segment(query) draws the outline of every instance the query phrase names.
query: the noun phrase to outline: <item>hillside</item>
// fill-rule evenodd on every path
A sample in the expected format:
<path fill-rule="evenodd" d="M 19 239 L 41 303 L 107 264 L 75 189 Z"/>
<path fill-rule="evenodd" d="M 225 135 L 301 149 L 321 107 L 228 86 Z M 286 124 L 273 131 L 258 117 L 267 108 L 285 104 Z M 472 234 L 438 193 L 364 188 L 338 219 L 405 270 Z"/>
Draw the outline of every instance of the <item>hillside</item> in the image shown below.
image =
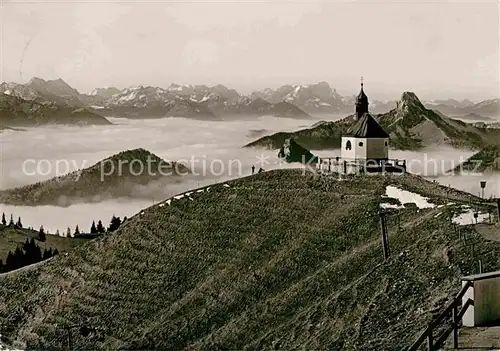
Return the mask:
<path fill-rule="evenodd" d="M 380 114 L 374 116 L 385 130 L 390 134 L 390 148 L 401 150 L 416 150 L 430 146 L 440 146 L 447 145 L 458 148 L 479 149 L 494 144 L 500 144 L 500 130 L 492 128 L 483 128 L 444 116 L 424 107 L 416 95 L 410 92 L 404 92 L 394 109 L 386 113 Z M 356 122 L 352 115 L 338 121 L 318 123 L 309 128 L 290 133 L 277 133 L 263 137 L 244 146 L 247 147 L 262 147 L 272 149 L 279 149 L 283 144 L 285 139 L 292 138 L 305 147 L 313 150 L 330 149 L 340 148 L 342 134 Z"/>
<path fill-rule="evenodd" d="M 141 197 L 140 186 L 144 186 L 156 181 L 163 186 L 182 180 L 180 176 L 190 171 L 184 166 L 175 162 L 170 162 L 163 160 L 146 150 L 142 149 L 135 149 L 122 152 L 100 161 L 90 167 L 44 181 L 18 188 L 0 191 L 0 203 L 33 206 L 44 205 L 67 206 L 75 203 L 88 202 L 100 202 L 110 198 L 127 197 Z M 150 166 L 150 173 L 148 169 L 148 158 Z M 140 168 L 143 164 L 142 173 Z"/>
<path fill-rule="evenodd" d="M 467 203 L 475 197 L 409 175 L 398 177 L 366 176 L 339 181 L 334 177 L 315 178 L 298 170 L 283 170 L 268 172 L 203 189 L 146 209 L 131 218 L 115 232 L 78 247 L 66 256 L 62 255 L 35 267 L 0 277 L 0 322 L 5 343 L 19 347 L 51 349 L 67 348 L 67 336 L 62 326 L 86 323 L 98 329 L 98 336 L 83 337 L 75 331 L 72 338 L 75 349 L 259 349 L 400 350 L 410 345 L 435 314 L 460 287 L 459 275 L 476 272 L 478 257 L 487 271 L 499 268 L 500 245 L 469 234 L 468 243 L 475 241 L 475 257 L 470 256 L 470 247 L 453 231 L 443 206 L 419 210 L 409 205 L 400 211 L 401 232 L 394 217 L 388 221 L 391 258 L 384 264 L 381 246 L 377 212 L 387 185 L 392 184 L 430 197 L 433 203 L 445 205 L 450 201 Z"/>
<path fill-rule="evenodd" d="M 470 173 L 483 173 L 500 172 L 500 146 L 494 146 L 490 146 L 483 149 L 478 152 L 461 164 L 454 168 L 451 172 L 457 173 L 461 173 L 465 172 Z"/>
<path fill-rule="evenodd" d="M 298 143 L 304 147 L 311 150 L 331 149 L 340 148 L 341 142 L 341 135 L 347 131 L 355 123 L 354 116 L 352 115 L 339 121 L 333 122 L 318 122 L 308 128 L 293 132 L 280 132 L 265 136 L 247 144 L 243 147 L 257 147 L 269 149 L 280 149 L 287 139 L 293 138 Z"/>
<path fill-rule="evenodd" d="M 85 108 L 77 108 L 62 104 L 58 104 L 54 102 L 39 103 L 34 100 L 32 101 L 25 100 L 16 96 L 4 94 L 0 93 L 0 124 L 11 127 L 31 127 L 50 124 L 79 125 L 107 125 L 111 124 L 107 119 Z"/>
<path fill-rule="evenodd" d="M 18 247 L 22 246 L 26 239 L 34 238 L 36 243 L 42 250 L 51 248 L 53 250 L 57 249 L 60 253 L 67 252 L 71 250 L 75 247 L 89 240 L 90 239 L 74 237 L 69 238 L 48 234 L 46 236 L 46 240 L 42 241 L 38 240 L 38 230 L 32 230 L 25 228 L 14 228 L 0 224 L 0 259 L 5 263 L 9 251 L 14 251 Z"/>

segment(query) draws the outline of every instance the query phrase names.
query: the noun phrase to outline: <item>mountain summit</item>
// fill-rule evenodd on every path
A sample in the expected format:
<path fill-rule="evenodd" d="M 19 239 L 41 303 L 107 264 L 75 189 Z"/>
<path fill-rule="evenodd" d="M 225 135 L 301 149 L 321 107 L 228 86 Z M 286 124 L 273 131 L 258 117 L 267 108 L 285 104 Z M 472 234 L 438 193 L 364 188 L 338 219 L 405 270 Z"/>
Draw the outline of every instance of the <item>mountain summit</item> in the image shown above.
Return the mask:
<path fill-rule="evenodd" d="M 495 142 L 495 140 L 498 136 L 496 132 L 482 128 L 478 128 L 460 121 L 449 118 L 425 107 L 413 92 L 403 92 L 399 101 L 396 102 L 396 108 L 387 113 L 378 115 L 378 118 L 381 125 L 391 136 L 391 145 L 398 149 L 418 149 L 423 147 L 447 145 L 460 148 L 471 149 L 478 149 Z"/>
<path fill-rule="evenodd" d="M 275 90 L 267 89 L 252 93 L 251 98 L 261 98 L 272 103 L 277 103 L 283 101 L 293 104 L 308 113 L 320 115 L 321 114 L 338 112 L 345 107 L 346 103 L 343 97 L 325 81 L 322 81 L 315 84 L 303 85 L 296 84 L 294 85 L 284 85 Z"/>
<path fill-rule="evenodd" d="M 65 207 L 77 203 L 94 203 L 113 198 L 130 197 L 151 199 L 150 195 L 151 191 L 146 191 L 148 186 L 157 190 L 155 195 L 161 197 L 165 187 L 181 180 L 181 176 L 188 174 L 190 170 L 182 164 L 164 160 L 144 149 L 127 150 L 104 159 L 87 168 L 79 170 L 41 182 L 13 189 L 0 191 L 0 203 L 29 206 L 49 205 Z"/>

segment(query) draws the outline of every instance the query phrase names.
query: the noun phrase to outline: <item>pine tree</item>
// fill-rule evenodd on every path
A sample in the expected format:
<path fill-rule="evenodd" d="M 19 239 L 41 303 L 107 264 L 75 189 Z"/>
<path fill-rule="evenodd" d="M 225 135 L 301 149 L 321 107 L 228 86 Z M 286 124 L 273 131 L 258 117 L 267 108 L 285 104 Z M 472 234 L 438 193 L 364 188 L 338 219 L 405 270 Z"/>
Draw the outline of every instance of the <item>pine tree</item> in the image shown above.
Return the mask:
<path fill-rule="evenodd" d="M 25 262 L 25 255 L 22 249 L 18 246 L 14 252 L 14 262 L 13 269 L 17 269 L 22 267 L 26 265 Z"/>
<path fill-rule="evenodd" d="M 46 236 L 43 226 L 41 226 L 39 230 L 38 237 L 39 240 L 43 242 L 46 240 Z"/>
<path fill-rule="evenodd" d="M 99 220 L 97 225 L 97 229 L 96 227 L 98 233 L 105 233 L 105 229 L 103 225 L 101 220 Z"/>
<path fill-rule="evenodd" d="M 1 222 L 4 226 L 7 224 L 5 216 L 5 213 L 2 213 L 2 217 Z"/>
<path fill-rule="evenodd" d="M 71 229 L 72 228 L 68 227 L 66 233 L 66 237 L 69 237 L 67 238 L 71 237 Z"/>
<path fill-rule="evenodd" d="M 19 228 L 23 228 L 22 221 L 21 223 L 21 219 L 22 218 L 18 217 L 18 222 L 17 220 L 16 226 Z"/>
<path fill-rule="evenodd" d="M 14 224 L 13 216 L 11 213 L 9 224 L 10 227 L 13 227 L 15 223 Z"/>
<path fill-rule="evenodd" d="M 57 248 L 56 248 L 53 253 L 53 257 L 54 256 L 59 254 Z"/>
<path fill-rule="evenodd" d="M 53 255 L 52 248 L 48 248 L 50 249 L 46 250 L 46 252 L 44 252 L 44 259 L 47 259 L 53 257 Z"/>
<path fill-rule="evenodd" d="M 118 229 L 121 223 L 120 217 L 116 217 L 113 215 L 109 226 L 108 228 L 108 232 L 112 232 Z"/>
<path fill-rule="evenodd" d="M 75 236 L 79 235 L 80 233 L 78 225 L 76 225 L 74 235 Z"/>
<path fill-rule="evenodd" d="M 90 233 L 95 234 L 97 233 L 97 229 L 95 223 L 95 221 L 93 221 L 91 226 Z"/>
<path fill-rule="evenodd" d="M 56 231 L 56 236 L 60 236 L 60 233 L 58 229 Z"/>
<path fill-rule="evenodd" d="M 10 250 L 6 259 L 5 270 L 5 271 L 9 271 L 13 269 L 14 265 L 14 260 L 15 262 L 14 255 Z"/>

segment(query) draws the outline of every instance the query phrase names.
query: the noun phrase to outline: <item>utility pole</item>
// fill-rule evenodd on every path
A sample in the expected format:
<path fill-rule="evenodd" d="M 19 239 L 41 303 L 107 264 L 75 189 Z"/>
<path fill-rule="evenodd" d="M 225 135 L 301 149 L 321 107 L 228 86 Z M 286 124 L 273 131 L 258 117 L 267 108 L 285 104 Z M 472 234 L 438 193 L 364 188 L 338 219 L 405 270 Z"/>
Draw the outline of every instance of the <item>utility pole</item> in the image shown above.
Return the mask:
<path fill-rule="evenodd" d="M 381 211 L 382 212 L 379 212 L 380 220 L 380 228 L 381 232 L 383 249 L 384 255 L 384 260 L 387 260 L 389 256 L 389 247 L 387 231 L 386 215 L 387 214 Z"/>

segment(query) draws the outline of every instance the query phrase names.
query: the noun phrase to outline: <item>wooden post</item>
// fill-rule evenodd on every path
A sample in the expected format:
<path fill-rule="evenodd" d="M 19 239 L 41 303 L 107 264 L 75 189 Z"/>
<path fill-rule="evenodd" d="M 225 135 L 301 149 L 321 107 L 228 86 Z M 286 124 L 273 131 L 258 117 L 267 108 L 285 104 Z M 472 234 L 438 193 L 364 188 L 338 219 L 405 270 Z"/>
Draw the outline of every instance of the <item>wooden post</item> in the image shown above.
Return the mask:
<path fill-rule="evenodd" d="M 498 212 L 499 222 L 500 220 L 500 198 L 497 198 L 497 206 Z"/>
<path fill-rule="evenodd" d="M 479 274 L 482 274 L 483 272 L 482 264 L 482 260 L 480 260 L 478 261 L 479 265 Z"/>
<path fill-rule="evenodd" d="M 452 312 L 453 333 L 453 348 L 456 349 L 458 348 L 458 325 L 459 321 L 457 319 L 458 313 L 457 302 L 459 301 L 455 300 L 454 301 L 454 306 Z"/>
<path fill-rule="evenodd" d="M 344 169 L 344 174 L 347 174 L 347 162 L 348 161 L 344 160 L 344 165 L 343 163 L 344 167 L 343 166 Z"/>
<path fill-rule="evenodd" d="M 433 339 L 433 333 L 431 328 L 429 326 L 428 339 L 428 349 L 429 351 L 433 351 L 434 350 Z"/>
<path fill-rule="evenodd" d="M 388 243 L 387 230 L 385 218 L 385 213 L 381 212 L 379 213 L 380 217 L 380 226 L 382 241 L 384 257 L 384 260 L 387 260 L 389 256 L 389 250 Z"/>
<path fill-rule="evenodd" d="M 73 349 L 72 342 L 71 333 L 71 329 L 72 328 L 68 327 L 65 329 L 67 330 L 68 342 L 68 350 L 72 350 Z"/>

